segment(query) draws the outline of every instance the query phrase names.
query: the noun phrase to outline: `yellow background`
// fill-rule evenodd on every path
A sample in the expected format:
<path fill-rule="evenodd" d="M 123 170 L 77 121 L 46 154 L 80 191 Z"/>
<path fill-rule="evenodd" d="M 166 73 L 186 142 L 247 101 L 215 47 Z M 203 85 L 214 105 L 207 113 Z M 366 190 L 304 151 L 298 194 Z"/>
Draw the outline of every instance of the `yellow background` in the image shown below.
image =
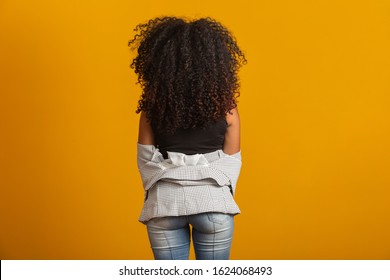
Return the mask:
<path fill-rule="evenodd" d="M 129 65 L 134 55 L 126 46 L 136 24 L 157 16 L 170 15 L 194 18 L 209 16 L 219 20 L 232 31 L 249 60 L 240 72 L 241 88 L 239 107 L 242 124 L 242 143 L 243 167 L 237 190 L 236 199 L 242 211 L 237 217 L 231 259 L 390 259 L 390 83 L 390 2 L 386 0 L 278 1 L 209 1 L 76 1 L 18 1 L 2 0 L 0 4 L 0 158 L 0 259 L 152 259 L 145 226 L 137 221 L 143 203 L 143 192 L 136 164 L 136 145 L 139 114 L 135 114 L 140 88 Z"/>

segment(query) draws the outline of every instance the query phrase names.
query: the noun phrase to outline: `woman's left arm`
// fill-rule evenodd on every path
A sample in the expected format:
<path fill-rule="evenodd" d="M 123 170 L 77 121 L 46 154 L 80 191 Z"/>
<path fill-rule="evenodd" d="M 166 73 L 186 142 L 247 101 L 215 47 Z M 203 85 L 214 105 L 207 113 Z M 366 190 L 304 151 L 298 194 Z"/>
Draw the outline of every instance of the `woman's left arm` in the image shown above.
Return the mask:
<path fill-rule="evenodd" d="M 139 123 L 139 127 L 138 142 L 139 144 L 150 145 L 154 145 L 155 143 L 154 139 L 154 135 L 150 122 L 147 120 L 146 115 L 142 110 Z"/>

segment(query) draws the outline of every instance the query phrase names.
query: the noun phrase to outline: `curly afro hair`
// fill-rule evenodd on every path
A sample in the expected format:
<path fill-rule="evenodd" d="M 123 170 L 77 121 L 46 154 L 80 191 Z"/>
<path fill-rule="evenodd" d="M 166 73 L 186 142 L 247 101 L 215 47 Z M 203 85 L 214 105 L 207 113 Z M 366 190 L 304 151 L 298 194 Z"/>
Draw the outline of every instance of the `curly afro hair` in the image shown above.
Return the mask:
<path fill-rule="evenodd" d="M 138 76 L 138 82 L 141 86 L 142 92 L 136 113 L 143 111 L 150 122 L 154 130 L 160 133 L 173 133 L 178 129 L 203 128 L 219 119 L 224 118 L 229 111 L 237 106 L 237 97 L 239 97 L 239 82 L 237 72 L 242 65 L 247 63 L 245 56 L 238 46 L 235 38 L 223 25 L 210 17 L 189 21 L 175 17 L 158 17 L 138 26 L 134 29 L 137 33 L 132 40 L 129 40 L 128 45 L 132 50 L 137 49 L 138 53 L 132 62 L 130 66 Z"/>

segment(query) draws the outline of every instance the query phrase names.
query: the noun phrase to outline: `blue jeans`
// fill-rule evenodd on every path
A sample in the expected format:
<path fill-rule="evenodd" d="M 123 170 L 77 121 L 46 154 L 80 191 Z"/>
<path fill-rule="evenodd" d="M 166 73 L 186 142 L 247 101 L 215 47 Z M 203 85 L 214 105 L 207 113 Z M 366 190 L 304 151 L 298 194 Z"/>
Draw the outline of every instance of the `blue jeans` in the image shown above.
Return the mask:
<path fill-rule="evenodd" d="M 232 241 L 234 222 L 233 215 L 213 212 L 185 216 L 153 218 L 147 222 L 147 229 L 150 242 L 155 260 L 188 260 L 189 254 L 191 235 L 190 225 L 192 225 L 192 237 L 194 246 L 195 254 L 197 260 L 225 260 L 229 259 L 230 251 Z"/>

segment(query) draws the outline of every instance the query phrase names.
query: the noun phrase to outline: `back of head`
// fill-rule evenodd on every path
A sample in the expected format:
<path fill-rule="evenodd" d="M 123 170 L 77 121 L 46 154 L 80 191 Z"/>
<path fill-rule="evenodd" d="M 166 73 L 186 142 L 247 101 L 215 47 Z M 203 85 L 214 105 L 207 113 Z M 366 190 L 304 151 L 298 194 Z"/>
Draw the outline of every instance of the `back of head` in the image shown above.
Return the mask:
<path fill-rule="evenodd" d="M 175 17 L 164 17 L 150 20 L 146 23 L 140 24 L 134 29 L 137 33 L 128 45 L 139 52 L 130 65 L 138 76 L 138 82 L 142 88 L 142 94 L 138 104 L 137 113 L 145 111 L 147 118 L 151 121 L 153 128 L 160 132 L 172 133 L 179 128 L 188 129 L 186 128 L 204 127 L 213 122 L 226 116 L 227 112 L 237 106 L 237 98 L 239 94 L 239 81 L 237 73 L 241 65 L 246 62 L 245 56 L 239 48 L 233 35 L 220 23 L 208 17 L 190 21 Z"/>

